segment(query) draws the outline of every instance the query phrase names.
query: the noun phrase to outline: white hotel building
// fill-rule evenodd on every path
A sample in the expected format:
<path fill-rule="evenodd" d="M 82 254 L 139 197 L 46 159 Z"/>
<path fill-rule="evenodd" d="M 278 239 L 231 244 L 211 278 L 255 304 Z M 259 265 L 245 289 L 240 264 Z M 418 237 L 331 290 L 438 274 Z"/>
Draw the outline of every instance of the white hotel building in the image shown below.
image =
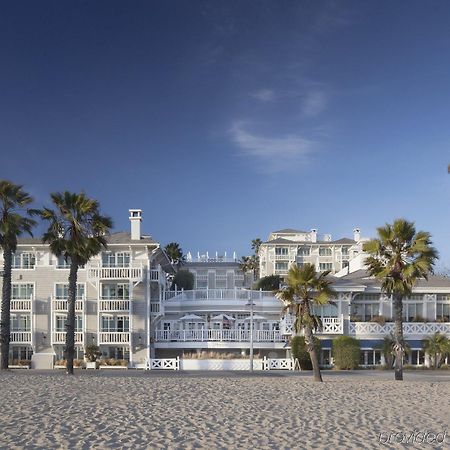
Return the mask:
<path fill-rule="evenodd" d="M 194 274 L 194 290 L 170 290 L 168 279 L 175 272 L 161 246 L 150 237 L 141 235 L 141 210 L 130 210 L 131 233 L 113 233 L 108 240 L 108 248 L 79 271 L 79 298 L 77 302 L 77 354 L 81 359 L 85 345 L 93 343 L 99 346 L 104 358 L 126 359 L 130 367 L 144 367 L 149 358 L 187 357 L 203 351 L 218 353 L 248 354 L 250 346 L 250 315 L 253 308 L 253 341 L 255 356 L 286 357 L 289 337 L 292 333 L 292 319 L 281 315 L 281 304 L 271 293 L 251 289 L 251 276 L 244 279 L 236 257 L 228 259 L 224 256 L 191 258 L 183 267 Z M 392 331 L 392 300 L 381 293 L 379 285 L 361 269 L 362 241 L 356 229 L 352 239 L 345 238 L 334 241 L 329 236 L 318 240 L 316 231 L 283 230 L 271 233 L 268 241 L 260 247 L 261 276 L 277 273 L 284 276 L 291 263 L 314 262 L 319 270 L 331 269 L 334 273 L 334 289 L 338 293 L 335 306 L 322 307 L 318 312 L 322 316 L 323 328 L 317 335 L 322 343 L 322 365 L 330 365 L 332 339 L 341 335 L 349 335 L 361 340 L 361 364 L 367 366 L 381 364 L 383 360 L 379 347 L 382 339 Z M 49 246 L 36 239 L 21 239 L 14 259 L 11 340 L 11 357 L 15 360 L 31 360 L 34 368 L 50 368 L 63 355 L 67 309 L 67 265 L 50 254 Z M 411 364 L 420 365 L 426 362 L 422 340 L 439 330 L 450 337 L 450 279 L 431 276 L 428 282 L 421 280 L 410 298 L 405 300 L 404 334 L 412 350 L 408 357 Z"/>

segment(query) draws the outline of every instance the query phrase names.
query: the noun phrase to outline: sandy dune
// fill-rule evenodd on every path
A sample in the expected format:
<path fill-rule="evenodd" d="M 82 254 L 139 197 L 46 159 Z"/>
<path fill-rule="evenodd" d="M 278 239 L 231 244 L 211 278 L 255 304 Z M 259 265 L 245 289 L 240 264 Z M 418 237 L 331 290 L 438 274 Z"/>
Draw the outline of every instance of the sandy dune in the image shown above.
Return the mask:
<path fill-rule="evenodd" d="M 421 431 L 426 429 L 435 433 L 443 432 L 450 424 L 450 376 L 407 376 L 407 381 L 400 383 L 389 380 L 393 374 L 377 373 L 325 375 L 323 384 L 316 384 L 302 374 L 270 374 L 251 377 L 244 374 L 228 373 L 203 374 L 173 373 L 83 373 L 71 378 L 62 373 L 16 371 L 0 375 L 0 448 L 22 449 L 27 448 L 73 448 L 77 449 L 130 448 L 182 449 L 205 448 L 273 449 L 314 448 L 380 448 L 379 433 Z M 450 448 L 450 436 L 446 444 Z"/>

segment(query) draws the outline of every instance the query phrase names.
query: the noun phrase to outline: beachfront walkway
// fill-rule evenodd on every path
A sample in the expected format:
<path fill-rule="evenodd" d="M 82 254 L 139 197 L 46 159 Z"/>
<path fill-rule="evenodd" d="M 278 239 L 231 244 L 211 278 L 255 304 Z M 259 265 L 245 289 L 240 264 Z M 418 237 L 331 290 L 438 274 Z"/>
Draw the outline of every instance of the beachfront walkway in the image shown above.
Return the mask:
<path fill-rule="evenodd" d="M 450 371 L 434 372 L 424 371 L 408 372 L 403 383 L 392 381 L 393 373 L 380 371 L 324 372 L 324 384 L 312 383 L 310 374 L 281 372 L 257 373 L 253 376 L 244 372 L 139 372 L 79 371 L 75 377 L 68 377 L 62 372 L 21 371 L 0 374 L 0 448 L 80 448 L 159 448 L 163 449 L 190 448 L 288 449 L 321 448 L 380 448 L 379 439 L 381 433 L 401 432 L 409 433 L 425 429 L 440 434 L 450 425 Z M 422 444 L 420 448 L 434 448 L 428 444 Z"/>

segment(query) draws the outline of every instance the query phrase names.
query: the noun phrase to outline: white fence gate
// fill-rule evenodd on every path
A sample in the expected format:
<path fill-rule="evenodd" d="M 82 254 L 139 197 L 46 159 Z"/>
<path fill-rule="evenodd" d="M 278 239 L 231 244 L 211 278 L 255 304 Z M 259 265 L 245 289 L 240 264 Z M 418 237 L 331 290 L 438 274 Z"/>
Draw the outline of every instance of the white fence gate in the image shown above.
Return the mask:
<path fill-rule="evenodd" d="M 148 364 L 148 370 L 180 370 L 180 358 L 178 357 L 176 358 L 154 359 L 150 359 L 150 364 Z"/>
<path fill-rule="evenodd" d="M 275 359 L 264 357 L 263 360 L 263 370 L 295 370 L 295 368 L 299 368 L 299 363 L 297 359 L 290 358 L 284 359 Z"/>

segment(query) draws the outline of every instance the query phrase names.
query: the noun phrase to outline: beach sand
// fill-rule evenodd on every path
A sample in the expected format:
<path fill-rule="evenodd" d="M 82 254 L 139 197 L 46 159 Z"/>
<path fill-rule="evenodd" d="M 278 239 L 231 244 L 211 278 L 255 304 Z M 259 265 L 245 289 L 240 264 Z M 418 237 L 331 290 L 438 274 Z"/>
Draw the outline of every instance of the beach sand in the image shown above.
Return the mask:
<path fill-rule="evenodd" d="M 33 448 L 57 449 L 119 448 L 192 449 L 196 448 L 223 449 L 268 449 L 379 448 L 380 433 L 403 432 L 426 429 L 435 433 L 443 432 L 450 424 L 450 374 L 431 376 L 407 375 L 404 382 L 393 382 L 391 373 L 368 371 L 354 374 L 324 373 L 324 383 L 315 383 L 305 374 L 271 373 L 252 376 L 244 373 L 126 372 L 79 372 L 72 378 L 61 372 L 42 372 L 21 370 L 0 374 L 0 448 L 16 449 Z M 423 443 L 416 448 L 434 448 Z"/>

